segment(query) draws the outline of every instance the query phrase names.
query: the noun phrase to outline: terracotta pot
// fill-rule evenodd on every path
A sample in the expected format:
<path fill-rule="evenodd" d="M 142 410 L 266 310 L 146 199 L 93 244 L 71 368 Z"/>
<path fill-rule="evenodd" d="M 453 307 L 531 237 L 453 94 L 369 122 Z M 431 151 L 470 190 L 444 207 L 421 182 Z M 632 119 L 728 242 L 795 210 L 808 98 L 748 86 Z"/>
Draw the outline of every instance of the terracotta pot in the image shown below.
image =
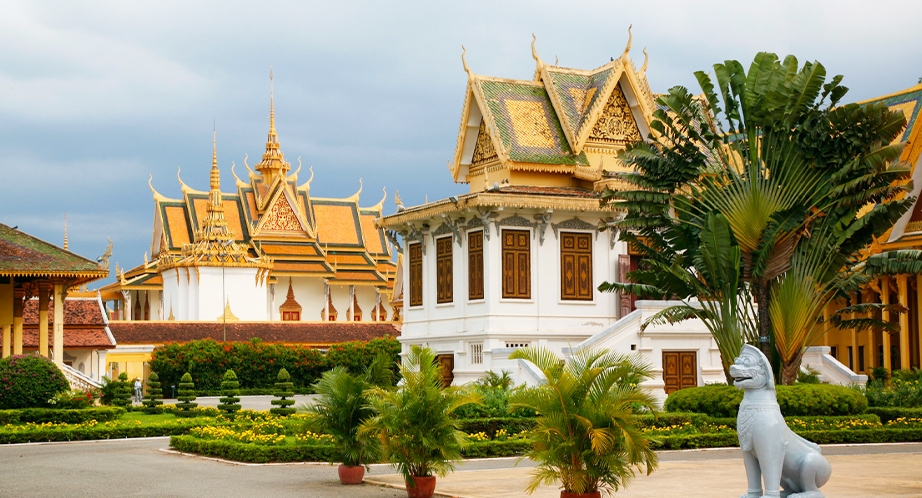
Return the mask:
<path fill-rule="evenodd" d="M 424 477 L 412 476 L 413 482 L 415 483 L 415 487 L 409 482 L 406 483 L 408 498 L 431 498 L 434 494 L 436 483 L 436 477 L 432 476 Z"/>
<path fill-rule="evenodd" d="M 361 484 L 364 476 L 365 470 L 364 466 L 355 466 L 339 465 L 338 469 L 338 473 L 341 484 L 346 485 L 357 484 Z"/>
<path fill-rule="evenodd" d="M 572 492 L 561 491 L 560 498 L 601 498 L 601 493 L 600 491 L 584 493 L 570 493 Z"/>

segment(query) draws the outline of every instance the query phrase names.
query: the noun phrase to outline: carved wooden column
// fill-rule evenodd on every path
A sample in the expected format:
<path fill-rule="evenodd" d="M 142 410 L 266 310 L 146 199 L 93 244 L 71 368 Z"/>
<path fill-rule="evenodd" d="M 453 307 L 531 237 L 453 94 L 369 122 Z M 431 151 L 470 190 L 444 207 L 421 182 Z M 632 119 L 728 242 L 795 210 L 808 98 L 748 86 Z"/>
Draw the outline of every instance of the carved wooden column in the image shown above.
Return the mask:
<path fill-rule="evenodd" d="M 882 334 L 883 358 L 883 363 L 881 366 L 890 371 L 892 370 L 891 353 L 890 348 L 891 344 L 890 337 L 890 333 L 885 329 Z M 889 297 L 890 285 L 889 278 L 885 277 L 881 277 L 881 303 L 886 306 L 890 304 L 890 295 Z M 885 323 L 890 321 L 890 315 L 889 311 L 885 310 L 882 313 L 882 319 Z"/>
<path fill-rule="evenodd" d="M 899 334 L 900 340 L 900 369 L 908 369 L 910 364 L 909 335 L 908 293 L 908 276 L 904 274 L 896 276 L 899 304 L 906 308 L 906 312 L 900 314 L 899 320 L 900 328 Z"/>
<path fill-rule="evenodd" d="M 41 280 L 38 285 L 39 303 L 38 323 L 39 331 L 38 333 L 39 337 L 38 348 L 40 356 L 49 357 L 48 325 L 49 323 L 48 317 L 49 293 L 49 282 L 46 280 Z"/>
<path fill-rule="evenodd" d="M 53 306 L 54 320 L 53 332 L 54 336 L 53 343 L 53 361 L 61 368 L 64 363 L 64 352 L 63 354 L 64 344 L 63 332 L 64 324 L 64 300 L 66 296 L 66 286 L 61 282 L 54 282 Z"/>

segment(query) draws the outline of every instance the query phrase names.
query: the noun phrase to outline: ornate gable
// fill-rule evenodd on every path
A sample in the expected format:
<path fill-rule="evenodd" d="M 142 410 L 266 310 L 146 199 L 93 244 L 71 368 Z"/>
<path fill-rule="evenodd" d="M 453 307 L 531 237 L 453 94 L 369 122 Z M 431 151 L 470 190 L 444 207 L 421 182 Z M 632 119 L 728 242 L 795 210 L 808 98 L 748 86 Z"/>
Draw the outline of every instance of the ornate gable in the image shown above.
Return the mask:
<path fill-rule="evenodd" d="M 257 233 L 261 233 L 266 231 L 289 232 L 305 232 L 312 237 L 311 231 L 301 220 L 293 206 L 287 191 L 283 190 L 276 195 L 274 200 L 261 216 L 257 226 Z"/>
<path fill-rule="evenodd" d="M 630 107 L 619 84 L 613 90 L 600 115 L 591 129 L 587 141 L 598 142 L 609 145 L 626 146 L 642 139 L 642 137 Z"/>

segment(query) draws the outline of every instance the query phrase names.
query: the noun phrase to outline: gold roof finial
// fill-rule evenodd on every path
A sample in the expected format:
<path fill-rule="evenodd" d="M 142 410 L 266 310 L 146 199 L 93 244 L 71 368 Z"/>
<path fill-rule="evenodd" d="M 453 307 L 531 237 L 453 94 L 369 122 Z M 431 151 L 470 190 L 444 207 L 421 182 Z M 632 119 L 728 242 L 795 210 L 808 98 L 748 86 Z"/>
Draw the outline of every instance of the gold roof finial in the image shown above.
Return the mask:
<path fill-rule="evenodd" d="M 218 167 L 217 163 L 216 146 L 216 127 L 213 130 L 213 156 L 212 165 L 210 173 L 210 187 L 212 191 L 220 189 L 220 176 Z M 220 199 L 218 199 L 218 203 L 220 203 Z"/>
<path fill-rule="evenodd" d="M 536 35 L 532 32 L 533 39 L 531 45 L 532 56 L 535 61 L 536 65 L 535 73 L 534 77 L 535 81 L 539 81 L 541 72 L 545 68 L 545 63 L 541 59 L 538 54 L 536 48 Z"/>
<path fill-rule="evenodd" d="M 628 31 L 629 35 L 629 38 L 627 44 L 621 57 L 624 59 L 628 59 L 627 58 L 632 46 L 632 33 L 631 31 L 632 25 L 629 25 Z"/>
<path fill-rule="evenodd" d="M 462 54 L 461 56 L 463 67 L 465 71 L 468 75 L 470 78 L 472 75 L 472 73 L 466 61 L 466 49 L 463 44 L 462 47 Z"/>
<path fill-rule="evenodd" d="M 274 118 L 274 102 L 273 71 L 270 65 L 270 136 L 276 135 L 275 125 Z"/>
<path fill-rule="evenodd" d="M 644 56 L 644 61 L 642 66 L 639 72 L 644 75 L 646 71 L 648 66 L 649 58 L 646 47 L 645 46 L 643 50 Z"/>
<path fill-rule="evenodd" d="M 262 160 L 256 166 L 256 170 L 262 174 L 264 182 L 268 185 L 271 185 L 277 176 L 286 175 L 291 166 L 284 159 L 284 154 L 281 152 L 275 125 L 274 104 L 274 88 L 273 83 L 274 77 L 272 68 L 270 66 L 270 128 L 265 151 L 262 156 Z"/>
<path fill-rule="evenodd" d="M 65 211 L 64 213 L 64 232 L 63 245 L 63 249 L 68 250 L 69 248 L 68 236 L 67 231 L 67 216 Z"/>

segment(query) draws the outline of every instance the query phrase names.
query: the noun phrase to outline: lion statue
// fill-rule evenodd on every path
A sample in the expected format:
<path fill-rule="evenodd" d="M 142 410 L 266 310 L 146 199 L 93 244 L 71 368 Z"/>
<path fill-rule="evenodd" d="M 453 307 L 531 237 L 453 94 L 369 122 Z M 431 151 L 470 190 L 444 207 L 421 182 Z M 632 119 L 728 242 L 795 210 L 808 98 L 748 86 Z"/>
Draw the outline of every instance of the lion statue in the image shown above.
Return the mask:
<path fill-rule="evenodd" d="M 743 455 L 748 484 L 747 492 L 740 498 L 762 498 L 773 497 L 794 498 L 825 498 L 818 488 L 827 482 L 831 474 L 831 467 L 827 459 L 822 456 L 819 446 L 797 435 L 788 428 L 782 415 L 777 401 L 772 369 L 770 363 L 760 350 L 750 345 L 744 345 L 740 354 L 730 367 L 730 374 L 733 378 L 735 387 L 744 391 L 744 397 L 739 408 L 737 423 L 738 438 Z"/>

